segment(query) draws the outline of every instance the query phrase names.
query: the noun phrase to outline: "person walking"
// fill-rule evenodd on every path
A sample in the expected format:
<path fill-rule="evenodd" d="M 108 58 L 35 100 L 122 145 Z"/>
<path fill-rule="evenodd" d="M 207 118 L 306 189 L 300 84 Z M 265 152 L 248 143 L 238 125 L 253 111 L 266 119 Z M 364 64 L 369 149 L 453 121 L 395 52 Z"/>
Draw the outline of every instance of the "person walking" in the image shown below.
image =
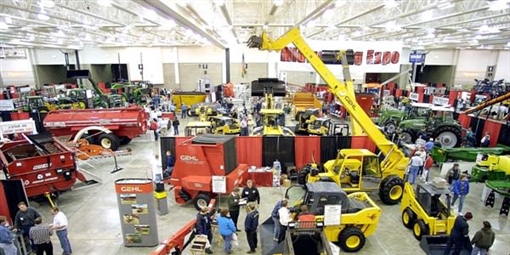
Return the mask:
<path fill-rule="evenodd" d="M 49 255 L 53 255 L 53 246 L 51 241 L 51 237 L 53 234 L 53 230 L 47 225 L 43 225 L 41 217 L 35 220 L 35 226 L 32 227 L 29 234 L 31 239 L 32 239 L 35 247 L 36 255 L 42 255 L 44 254 Z"/>
<path fill-rule="evenodd" d="M 241 128 L 241 134 L 239 135 L 244 136 L 248 136 L 248 122 L 246 117 L 243 117 L 240 124 Z"/>
<path fill-rule="evenodd" d="M 281 207 L 282 207 L 282 202 L 287 199 L 282 199 L 284 200 L 279 200 L 275 205 L 272 211 L 271 215 L 272 221 L 273 219 L 274 225 L 273 240 L 277 242 L 279 237 L 280 228 L 279 219 L 279 214 L 278 212 Z"/>
<path fill-rule="evenodd" d="M 245 199 L 246 199 L 247 203 L 254 202 L 252 203 L 256 203 L 256 206 L 260 204 L 260 194 L 258 190 L 254 185 L 252 180 L 250 179 L 248 180 L 247 181 L 247 186 L 244 188 L 243 188 L 241 197 Z M 247 214 L 248 213 L 252 210 L 249 209 L 249 206 L 245 206 Z"/>
<path fill-rule="evenodd" d="M 172 120 L 172 124 L 174 131 L 174 135 L 177 135 L 175 136 L 179 135 L 179 124 L 180 124 L 178 119 L 177 116 L 175 116 L 173 122 Z"/>
<path fill-rule="evenodd" d="M 422 160 L 422 162 L 421 166 L 420 166 L 418 171 L 417 176 L 421 176 L 423 173 L 424 168 L 424 164 L 426 160 L 427 154 L 424 147 L 421 147 L 419 150 L 419 155 Z"/>
<path fill-rule="evenodd" d="M 447 171 L 447 181 L 449 185 L 452 185 L 455 181 L 459 180 L 460 176 L 460 172 L 459 165 L 458 163 L 455 163 L 452 168 Z"/>
<path fill-rule="evenodd" d="M 412 158 L 411 157 L 410 163 L 409 176 L 408 181 L 412 184 L 414 184 L 416 179 L 416 177 L 420 167 L 423 165 L 423 161 L 421 157 L 419 152 L 416 152 Z"/>
<path fill-rule="evenodd" d="M 35 219 L 41 219 L 41 216 L 38 211 L 33 208 L 27 206 L 24 201 L 17 204 L 20 211 L 16 212 L 14 225 L 15 229 L 20 230 L 25 240 L 25 244 L 31 244 L 30 246 L 34 251 L 35 247 L 29 237 L 30 230 L 35 224 Z"/>
<path fill-rule="evenodd" d="M 245 228 L 247 239 L 250 249 L 250 250 L 246 253 L 251 254 L 256 252 L 257 245 L 258 243 L 257 236 L 257 231 L 259 223 L 259 213 L 257 209 L 257 205 L 253 202 L 249 202 L 251 203 L 248 203 L 247 207 L 250 211 L 247 215 L 245 219 Z"/>
<path fill-rule="evenodd" d="M 239 216 L 240 207 L 239 203 L 241 198 L 239 194 L 241 190 L 237 187 L 233 189 L 232 193 L 228 196 L 227 201 L 230 216 L 233 222 L 236 229 L 236 231 L 240 232 L 241 231 L 237 226 L 237 224 Z"/>
<path fill-rule="evenodd" d="M 428 153 L 428 154 L 425 161 L 424 166 L 424 171 L 422 177 L 422 179 L 426 182 L 428 182 L 429 178 L 429 173 L 433 165 L 434 161 L 430 153 Z"/>
<path fill-rule="evenodd" d="M 6 216 L 1 215 L 3 216 L 0 216 L 0 250 L 4 249 L 3 250 L 5 255 L 17 255 L 18 251 L 15 245 L 14 244 L 14 236 L 11 231 L 6 225 L 7 224 L 7 220 Z"/>
<path fill-rule="evenodd" d="M 472 255 L 484 255 L 488 254 L 489 249 L 491 248 L 495 240 L 495 234 L 492 230 L 491 227 L 491 223 L 487 221 L 483 221 L 483 228 L 478 231 L 475 234 L 471 241 L 471 243 L 473 246 L 473 250 L 471 254 Z"/>
<path fill-rule="evenodd" d="M 164 172 L 163 177 L 165 179 L 170 178 L 175 164 L 175 157 L 170 150 L 167 150 L 166 153 L 166 168 Z"/>
<path fill-rule="evenodd" d="M 186 104 L 184 103 L 182 103 L 181 108 L 181 118 L 185 119 L 186 117 L 188 108 Z"/>
<path fill-rule="evenodd" d="M 490 134 L 488 131 L 483 138 L 482 138 L 480 143 L 481 147 L 489 147 L 490 143 Z"/>
<path fill-rule="evenodd" d="M 466 245 L 466 241 L 469 241 L 468 235 L 469 231 L 469 224 L 466 222 L 473 218 L 472 212 L 468 212 L 463 216 L 457 216 L 449 238 L 443 255 L 450 255 L 450 251 L 453 245 L 456 245 L 452 255 L 460 255 L 461 250 L 466 247 L 471 247 L 470 245 Z"/>
<path fill-rule="evenodd" d="M 289 222 L 291 221 L 290 214 L 290 210 L 286 207 L 288 206 L 288 202 L 287 200 L 283 200 L 281 206 L 281 207 L 278 211 L 280 227 L 279 235 L 278 239 L 278 243 L 282 242 L 285 238 L 285 237 Z"/>
<path fill-rule="evenodd" d="M 220 209 L 220 214 L 217 218 L 218 230 L 224 241 L 224 251 L 228 254 L 232 254 L 232 238 L 236 231 L 236 228 L 233 221 L 230 217 L 230 214 L 228 209 Z"/>
<path fill-rule="evenodd" d="M 212 233 L 211 222 L 212 221 L 208 213 L 208 208 L 204 207 L 197 213 L 196 218 L 196 222 L 195 226 L 196 234 L 198 235 L 202 235 L 207 236 L 208 243 L 206 245 L 205 253 L 208 254 L 213 254 L 212 250 L 210 248 L 212 241 L 212 237 L 213 237 Z"/>
<path fill-rule="evenodd" d="M 63 251 L 62 255 L 70 255 L 72 252 L 72 250 L 70 242 L 68 238 L 68 229 L 67 231 L 68 221 L 66 216 L 64 213 L 60 211 L 58 207 L 53 207 L 51 211 L 52 215 L 54 216 L 53 221 L 54 222 L 50 225 L 51 229 L 55 231 L 61 245 L 61 247 Z"/>
<path fill-rule="evenodd" d="M 462 212 L 464 201 L 466 196 L 469 192 L 469 182 L 466 174 L 462 174 L 459 181 L 458 179 L 453 185 L 453 192 L 454 194 L 452 202 L 452 207 L 454 207 L 455 202 L 459 199 L 458 213 L 461 214 Z"/>

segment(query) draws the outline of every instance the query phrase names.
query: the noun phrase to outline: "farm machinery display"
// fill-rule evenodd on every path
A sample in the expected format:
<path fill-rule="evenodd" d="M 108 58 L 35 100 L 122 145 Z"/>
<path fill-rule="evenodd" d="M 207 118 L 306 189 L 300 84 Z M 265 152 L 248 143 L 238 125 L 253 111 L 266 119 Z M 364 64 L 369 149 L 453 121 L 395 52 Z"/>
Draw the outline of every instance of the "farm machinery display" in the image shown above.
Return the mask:
<path fill-rule="evenodd" d="M 289 187 L 286 192 L 286 196 L 289 197 L 289 207 L 292 214 L 289 226 L 290 227 L 302 224 L 310 224 L 310 222 L 301 222 L 297 220 L 301 205 L 307 205 L 309 211 L 315 215 L 315 221 L 311 222 L 314 229 L 317 223 L 322 223 L 322 231 L 329 242 L 336 243 L 344 252 L 356 252 L 362 249 L 366 242 L 366 238 L 374 234 L 377 228 L 382 210 L 369 198 L 368 194 L 362 192 L 347 194 L 336 184 L 329 182 L 319 182 L 317 183 L 308 183 L 304 186 L 297 185 Z M 327 205 L 341 205 L 340 225 L 324 225 L 324 216 Z M 261 226 L 260 234 L 262 243 L 272 243 L 274 224 L 272 218 L 268 218 Z M 317 243 L 310 240 L 304 239 L 302 244 L 297 245 L 293 248 L 299 247 L 301 253 L 295 253 L 304 255 L 317 254 Z M 269 250 L 265 250 L 263 245 L 263 254 L 281 254 L 285 248 L 287 240 L 276 245 Z"/>
<path fill-rule="evenodd" d="M 479 154 L 486 155 L 490 154 L 497 155 L 510 154 L 510 147 L 499 145 L 496 147 L 490 147 L 468 148 L 442 148 L 438 146 L 434 146 L 431 152 L 432 157 L 437 165 L 438 164 L 450 161 L 458 161 L 475 162 Z"/>
<path fill-rule="evenodd" d="M 17 179 L 22 180 L 28 197 L 35 197 L 50 194 L 57 196 L 62 192 L 71 189 L 77 179 L 88 184 L 89 182 L 82 173 L 77 170 L 75 154 L 63 143 L 52 137 L 40 140 L 33 139 L 25 136 L 24 140 L 15 141 L 4 144 L 0 147 L 0 159 L 4 173 L 8 179 Z"/>
<path fill-rule="evenodd" d="M 211 199 L 217 196 L 212 187 L 213 176 L 224 176 L 226 184 L 226 194 L 231 193 L 233 189 L 241 184 L 248 169 L 247 165 L 237 163 L 235 137 L 231 136 L 205 134 L 193 138 L 176 145 L 175 153 L 176 157 L 176 162 L 171 177 L 165 181 L 172 183 L 176 202 L 179 204 L 184 204 L 192 201 L 195 207 L 199 210 L 203 207 L 207 206 Z"/>
<path fill-rule="evenodd" d="M 424 119 L 428 117 L 430 109 L 433 105 L 426 103 L 411 103 L 408 107 L 407 111 L 400 110 L 395 108 L 392 108 L 381 110 L 377 119 L 377 124 L 384 128 L 385 132 L 391 134 L 395 132 L 400 122 L 409 119 Z"/>
<path fill-rule="evenodd" d="M 430 108 L 429 115 L 425 118 L 410 119 L 399 122 L 397 132 L 402 142 L 409 144 L 413 144 L 418 137 L 418 134 L 421 133 L 431 138 L 436 138 L 443 148 L 459 147 L 462 142 L 462 127 L 453 117 L 453 107 L 433 106 Z"/>
<path fill-rule="evenodd" d="M 90 144 L 98 144 L 107 149 L 116 150 L 122 145 L 128 144 L 134 138 L 146 133 L 148 122 L 148 115 L 143 108 L 137 107 L 131 107 L 127 108 L 97 109 L 73 110 L 58 110 L 49 112 L 43 122 L 45 128 L 55 136 L 69 136 L 76 141 L 81 138 L 86 138 Z"/>

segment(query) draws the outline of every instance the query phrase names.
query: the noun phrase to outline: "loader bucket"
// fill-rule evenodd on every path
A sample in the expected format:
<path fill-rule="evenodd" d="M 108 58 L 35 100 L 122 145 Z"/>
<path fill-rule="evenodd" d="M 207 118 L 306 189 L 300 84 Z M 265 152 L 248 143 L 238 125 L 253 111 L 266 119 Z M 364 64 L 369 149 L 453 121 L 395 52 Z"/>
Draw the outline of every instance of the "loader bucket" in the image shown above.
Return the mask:
<path fill-rule="evenodd" d="M 270 217 L 268 219 L 263 222 L 260 226 L 260 242 L 262 245 L 262 254 L 265 255 L 282 254 L 284 250 L 284 242 L 278 243 L 273 240 L 274 234 L 274 223 L 273 219 Z"/>
<path fill-rule="evenodd" d="M 430 255 L 443 255 L 445 249 L 448 241 L 449 237 L 445 235 L 440 235 L 436 236 L 423 236 L 420 243 L 420 246 L 425 253 L 425 254 Z M 460 255 L 470 255 L 472 251 L 468 251 L 465 247 L 461 252 Z M 450 252 L 451 254 L 454 250 L 455 246 L 453 244 Z"/>

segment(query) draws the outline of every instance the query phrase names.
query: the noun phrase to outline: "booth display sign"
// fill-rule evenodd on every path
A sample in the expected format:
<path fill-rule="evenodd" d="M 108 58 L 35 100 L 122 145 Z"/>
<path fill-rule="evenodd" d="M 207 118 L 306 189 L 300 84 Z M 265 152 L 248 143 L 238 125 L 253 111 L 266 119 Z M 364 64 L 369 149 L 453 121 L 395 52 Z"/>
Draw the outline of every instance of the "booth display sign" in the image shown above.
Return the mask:
<path fill-rule="evenodd" d="M 411 100 L 418 101 L 419 99 L 419 94 L 417 93 L 410 93 L 409 95 L 409 99 Z"/>
<path fill-rule="evenodd" d="M 438 105 L 445 106 L 449 105 L 449 98 L 435 97 L 433 99 L 433 104 Z"/>
<path fill-rule="evenodd" d="M 216 193 L 223 194 L 227 193 L 227 190 L 226 185 L 227 187 L 226 180 L 226 176 L 212 176 L 212 187 L 213 193 Z"/>
<path fill-rule="evenodd" d="M 9 99 L 2 99 L 4 100 L 0 100 L 0 111 L 12 111 L 16 108 L 14 106 L 13 100 Z"/>
<path fill-rule="evenodd" d="M 124 245 L 130 247 L 155 246 L 159 244 L 153 193 L 153 183 L 151 179 L 139 179 L 132 178 L 128 179 L 120 179 L 115 181 L 115 188 L 117 195 L 118 205 Z"/>
<path fill-rule="evenodd" d="M 341 205 L 325 205 L 324 210 L 324 225 L 327 226 L 339 226 L 341 223 Z"/>

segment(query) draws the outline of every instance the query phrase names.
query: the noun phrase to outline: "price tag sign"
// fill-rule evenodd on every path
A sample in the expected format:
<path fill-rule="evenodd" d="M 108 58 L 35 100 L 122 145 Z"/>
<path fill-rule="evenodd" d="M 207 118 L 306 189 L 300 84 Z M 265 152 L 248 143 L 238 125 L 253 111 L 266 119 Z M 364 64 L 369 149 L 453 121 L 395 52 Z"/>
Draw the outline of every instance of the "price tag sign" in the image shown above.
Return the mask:
<path fill-rule="evenodd" d="M 226 177 L 224 176 L 212 176 L 212 187 L 213 193 L 217 193 L 222 194 L 227 193 L 226 184 Z"/>
<path fill-rule="evenodd" d="M 341 215 L 341 210 L 342 206 L 340 205 L 325 205 L 324 210 L 324 225 L 327 226 L 337 226 L 341 224 L 341 219 L 340 221 Z"/>

